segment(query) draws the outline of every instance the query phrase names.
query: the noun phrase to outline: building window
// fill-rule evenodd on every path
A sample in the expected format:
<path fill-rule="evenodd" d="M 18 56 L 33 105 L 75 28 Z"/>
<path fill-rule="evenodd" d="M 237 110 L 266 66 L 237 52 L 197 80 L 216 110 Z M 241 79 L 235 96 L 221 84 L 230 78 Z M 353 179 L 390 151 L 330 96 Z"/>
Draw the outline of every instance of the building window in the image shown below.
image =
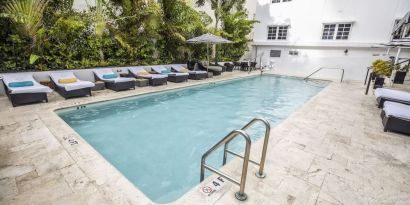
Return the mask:
<path fill-rule="evenodd" d="M 289 55 L 294 56 L 298 56 L 299 52 L 295 50 L 290 50 L 289 53 Z"/>
<path fill-rule="evenodd" d="M 352 25 L 351 23 L 341 23 L 339 24 L 324 24 L 323 28 L 322 39 L 323 40 L 348 40 L 350 33 Z"/>
<path fill-rule="evenodd" d="M 281 55 L 281 50 L 270 50 L 270 57 L 280 57 Z"/>
<path fill-rule="evenodd" d="M 322 39 L 325 40 L 333 40 L 333 38 L 335 30 L 336 24 L 326 24 L 328 25 L 324 25 Z"/>
<path fill-rule="evenodd" d="M 275 26 L 269 26 L 268 29 L 268 40 L 276 40 L 277 27 Z"/>
<path fill-rule="evenodd" d="M 268 29 L 268 34 L 267 39 L 270 40 L 286 40 L 287 38 L 288 30 L 289 26 L 269 26 Z"/>
<path fill-rule="evenodd" d="M 292 0 L 283 0 L 283 2 L 290 2 Z"/>
<path fill-rule="evenodd" d="M 336 40 L 347 40 L 349 36 L 351 27 L 351 24 L 338 24 L 338 27 L 336 36 Z"/>

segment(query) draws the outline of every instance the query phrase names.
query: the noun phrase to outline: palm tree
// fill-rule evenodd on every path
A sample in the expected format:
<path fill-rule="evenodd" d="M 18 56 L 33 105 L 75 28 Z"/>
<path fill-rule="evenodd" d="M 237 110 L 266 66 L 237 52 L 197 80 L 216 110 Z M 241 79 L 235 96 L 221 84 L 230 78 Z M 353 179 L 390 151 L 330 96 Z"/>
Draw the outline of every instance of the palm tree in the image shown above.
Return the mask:
<path fill-rule="evenodd" d="M 4 9 L 3 7 L 4 12 L 2 15 L 10 18 L 14 22 L 20 25 L 20 29 L 22 30 L 22 33 L 30 37 L 32 41 L 32 48 L 36 45 L 37 34 L 39 30 L 42 26 L 43 16 L 43 12 L 48 2 L 47 0 L 13 0 L 5 4 Z"/>
<path fill-rule="evenodd" d="M 202 6 L 207 2 L 209 2 L 211 6 L 211 9 L 214 10 L 215 24 L 215 31 L 218 27 L 219 22 L 224 14 L 229 12 L 234 8 L 238 9 L 236 10 L 241 10 L 245 1 L 246 0 L 196 0 L 197 7 L 198 6 Z"/>

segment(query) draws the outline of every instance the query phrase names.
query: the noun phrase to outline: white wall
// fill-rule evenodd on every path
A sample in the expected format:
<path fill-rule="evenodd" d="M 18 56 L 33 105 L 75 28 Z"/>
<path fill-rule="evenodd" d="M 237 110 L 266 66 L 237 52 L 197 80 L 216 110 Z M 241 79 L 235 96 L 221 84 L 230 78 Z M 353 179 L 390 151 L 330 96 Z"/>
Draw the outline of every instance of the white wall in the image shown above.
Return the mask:
<path fill-rule="evenodd" d="M 389 41 L 391 32 L 393 28 L 394 20 L 401 18 L 410 10 L 410 0 L 314 0 L 295 0 L 288 2 L 276 3 L 272 4 L 270 0 L 257 0 L 256 4 L 256 20 L 262 22 L 255 26 L 254 42 L 267 42 L 267 25 L 286 24 L 291 26 L 289 31 L 287 43 L 294 43 L 298 44 L 305 43 L 315 43 L 320 44 L 328 42 L 332 43 L 332 41 L 326 40 L 321 40 L 322 29 L 323 23 L 334 22 L 347 22 L 352 21 L 354 22 L 351 34 L 349 40 L 345 41 L 338 41 L 344 43 L 384 43 Z"/>
<path fill-rule="evenodd" d="M 342 0 L 295 0 L 294 1 L 270 4 L 271 0 L 256 0 L 256 19 L 261 22 L 254 27 L 253 57 L 255 57 L 257 46 L 257 55 L 264 53 L 262 63 L 266 64 L 271 60 L 277 61 L 275 72 L 287 75 L 305 76 L 320 67 L 340 67 L 345 69 L 345 80 L 364 80 L 367 68 L 374 59 L 388 59 L 385 49 L 370 48 L 377 44 L 389 42 L 395 19 L 402 18 L 410 9 L 410 0 Z M 353 26 L 348 40 L 321 40 L 323 23 L 330 23 L 333 22 L 353 22 Z M 290 25 L 287 40 L 267 40 L 267 29 L 268 25 Z M 316 76 L 329 79 L 337 79 L 341 77 L 338 71 L 326 71 Z M 281 58 L 269 58 L 269 52 L 271 50 L 282 50 Z M 299 51 L 299 56 L 290 56 L 288 53 L 290 49 Z M 410 57 L 410 49 L 403 53 L 400 57 Z M 348 55 L 343 54 L 345 49 L 349 50 Z M 390 55 L 395 55 L 394 49 Z"/>
<path fill-rule="evenodd" d="M 344 80 L 355 80 L 359 81 L 364 80 L 368 66 L 370 66 L 371 62 L 377 59 L 383 59 L 388 60 L 388 56 L 386 54 L 386 49 L 376 48 L 371 49 L 365 48 L 348 48 L 348 54 L 344 53 L 345 48 L 307 47 L 286 47 L 258 46 L 258 54 L 264 53 L 264 57 L 262 59 L 262 64 L 268 65 L 271 60 L 275 61 L 273 73 L 278 74 L 305 77 L 320 67 L 339 68 L 345 69 L 345 73 Z M 341 75 L 340 70 L 323 70 L 312 77 L 333 80 L 339 80 Z M 267 57 L 271 49 L 283 50 L 280 58 L 273 58 Z M 289 50 L 297 50 L 300 54 L 297 56 L 289 55 Z M 405 56 L 410 57 L 410 53 L 408 52 L 400 56 Z M 396 52 L 396 50 L 392 50 L 392 54 Z M 256 63 L 260 63 L 258 58 Z"/>

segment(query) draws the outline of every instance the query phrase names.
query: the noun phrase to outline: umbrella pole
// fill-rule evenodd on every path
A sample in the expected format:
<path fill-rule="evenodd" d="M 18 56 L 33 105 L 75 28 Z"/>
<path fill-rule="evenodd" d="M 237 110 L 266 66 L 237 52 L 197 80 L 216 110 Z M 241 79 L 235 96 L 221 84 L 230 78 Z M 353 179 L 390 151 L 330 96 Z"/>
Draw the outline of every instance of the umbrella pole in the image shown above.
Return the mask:
<path fill-rule="evenodd" d="M 208 72 L 208 68 L 210 64 L 209 55 L 209 41 L 207 44 L 207 59 L 208 63 L 207 68 L 207 74 Z"/>

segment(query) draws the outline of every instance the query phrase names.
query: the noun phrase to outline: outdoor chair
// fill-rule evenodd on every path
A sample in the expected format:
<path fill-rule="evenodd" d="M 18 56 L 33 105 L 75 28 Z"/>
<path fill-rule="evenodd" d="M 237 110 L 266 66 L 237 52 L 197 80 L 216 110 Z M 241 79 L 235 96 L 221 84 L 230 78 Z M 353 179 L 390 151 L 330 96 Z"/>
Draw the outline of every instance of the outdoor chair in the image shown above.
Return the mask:
<path fill-rule="evenodd" d="M 55 91 L 57 91 L 60 95 L 66 99 L 73 97 L 91 96 L 91 89 L 96 85 L 93 83 L 88 81 L 84 81 L 80 80 L 75 76 L 73 72 L 69 71 L 65 71 L 61 72 L 54 72 L 49 74 L 49 75 L 54 86 Z"/>
<path fill-rule="evenodd" d="M 410 134 L 410 105 L 403 104 L 395 102 L 389 102 L 389 101 L 384 103 L 384 107 L 381 114 L 382 122 L 384 127 L 384 131 L 386 132 L 388 131 L 392 131 L 406 134 Z"/>
<path fill-rule="evenodd" d="M 390 89 L 382 88 L 377 88 L 375 91 L 375 93 L 376 99 L 378 103 L 378 107 L 381 108 L 383 107 L 385 101 L 398 102 L 404 104 L 410 104 L 410 92 L 403 91 Z"/>
<path fill-rule="evenodd" d="M 135 78 L 121 77 L 110 68 L 102 68 L 100 69 L 95 69 L 93 70 L 95 78 L 100 81 L 104 81 L 106 88 L 107 88 L 111 90 L 118 91 L 131 89 L 135 89 Z"/>
<path fill-rule="evenodd" d="M 177 83 L 181 82 L 185 82 L 188 81 L 189 74 L 188 73 L 176 72 L 172 72 L 163 66 L 162 66 L 156 65 L 158 66 L 152 66 L 151 69 L 155 72 L 159 74 L 166 75 L 168 76 L 168 81 Z"/>
<path fill-rule="evenodd" d="M 39 84 L 33 77 L 32 73 L 19 73 L 15 74 L 3 74 L 3 81 L 6 94 L 12 103 L 13 107 L 24 104 L 38 102 L 48 102 L 47 93 L 51 93 L 53 91 L 49 87 Z"/>
<path fill-rule="evenodd" d="M 132 76 L 138 79 L 148 79 L 149 81 L 149 85 L 154 86 L 160 85 L 167 84 L 167 75 L 156 74 L 152 74 L 148 72 L 142 67 L 141 67 L 135 66 L 137 67 L 129 67 L 128 70 L 131 76 Z"/>

